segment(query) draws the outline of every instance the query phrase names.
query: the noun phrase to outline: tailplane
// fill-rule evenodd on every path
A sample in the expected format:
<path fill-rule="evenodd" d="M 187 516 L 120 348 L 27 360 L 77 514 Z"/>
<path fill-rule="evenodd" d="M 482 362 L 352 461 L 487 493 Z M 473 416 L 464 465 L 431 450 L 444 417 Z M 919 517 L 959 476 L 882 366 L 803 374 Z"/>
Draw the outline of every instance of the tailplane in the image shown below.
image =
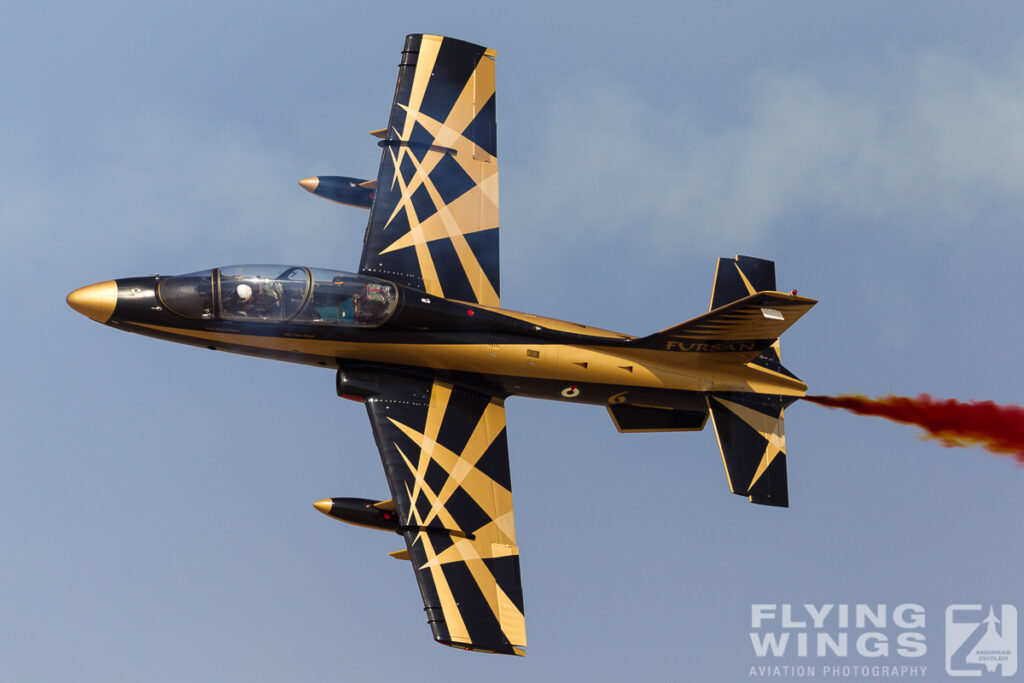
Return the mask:
<path fill-rule="evenodd" d="M 786 448 L 783 413 L 785 407 L 795 401 L 797 397 L 732 392 L 707 394 L 707 400 L 722 456 L 731 493 L 748 497 L 751 503 L 780 507 L 789 507 L 786 462 Z"/>
<path fill-rule="evenodd" d="M 812 299 L 778 292 L 757 292 L 685 322 L 644 338 L 639 342 L 648 346 L 665 350 L 700 352 L 752 352 L 751 357 L 771 346 L 777 338 L 818 302 Z"/>

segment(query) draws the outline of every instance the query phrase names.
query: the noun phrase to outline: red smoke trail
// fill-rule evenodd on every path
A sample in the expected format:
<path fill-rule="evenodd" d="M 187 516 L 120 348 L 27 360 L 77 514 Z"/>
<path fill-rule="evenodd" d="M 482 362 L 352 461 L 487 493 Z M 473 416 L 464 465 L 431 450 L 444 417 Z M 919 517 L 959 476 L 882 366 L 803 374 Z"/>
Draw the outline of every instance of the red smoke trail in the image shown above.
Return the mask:
<path fill-rule="evenodd" d="M 927 431 L 922 437 L 938 440 L 946 447 L 963 446 L 980 446 L 992 452 L 1012 455 L 1024 465 L 1024 407 L 1013 405 L 1002 406 L 990 401 L 961 402 L 953 399 L 937 400 L 926 394 L 913 398 L 890 395 L 881 399 L 849 394 L 836 396 L 804 396 L 806 400 L 831 408 L 842 408 L 858 414 L 883 417 L 898 422 L 916 425 Z"/>

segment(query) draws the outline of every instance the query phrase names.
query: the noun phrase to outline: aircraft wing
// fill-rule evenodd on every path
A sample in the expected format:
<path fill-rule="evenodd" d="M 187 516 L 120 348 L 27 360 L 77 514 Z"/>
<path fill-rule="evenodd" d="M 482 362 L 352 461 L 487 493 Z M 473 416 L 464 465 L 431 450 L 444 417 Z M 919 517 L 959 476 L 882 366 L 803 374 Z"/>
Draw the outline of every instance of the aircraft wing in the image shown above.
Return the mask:
<path fill-rule="evenodd" d="M 499 306 L 499 205 L 495 107 L 495 51 L 459 40 L 440 36 L 415 34 L 407 36 L 388 127 L 373 134 L 381 135 L 383 151 L 359 271 L 420 289 L 432 295 L 493 306 Z"/>
<path fill-rule="evenodd" d="M 379 379 L 378 393 L 365 401 L 399 520 L 435 640 L 451 646 L 473 650 L 523 655 L 526 642 L 522 589 L 515 532 L 503 399 L 437 380 L 391 375 Z"/>

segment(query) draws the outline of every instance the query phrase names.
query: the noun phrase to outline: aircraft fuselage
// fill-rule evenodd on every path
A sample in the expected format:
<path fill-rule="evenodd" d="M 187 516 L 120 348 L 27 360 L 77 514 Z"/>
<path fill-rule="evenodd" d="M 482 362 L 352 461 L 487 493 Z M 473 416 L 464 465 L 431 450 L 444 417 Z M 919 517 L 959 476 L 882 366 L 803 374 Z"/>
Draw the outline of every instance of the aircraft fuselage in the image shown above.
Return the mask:
<path fill-rule="evenodd" d="M 705 392 L 753 392 L 802 397 L 807 385 L 787 375 L 753 364 L 737 363 L 738 345 L 672 340 L 655 349 L 633 336 L 545 317 L 430 296 L 421 291 L 387 282 L 393 297 L 391 313 L 379 324 L 348 323 L 313 312 L 320 291 L 335 286 L 328 282 L 316 283 L 307 291 L 295 295 L 294 313 L 245 317 L 228 307 L 229 289 L 245 279 L 230 279 L 215 268 L 210 292 L 189 289 L 189 296 L 203 298 L 203 305 L 175 299 L 178 310 L 192 310 L 191 318 L 168 309 L 168 284 L 184 278 L 153 276 L 119 279 L 82 288 L 68 296 L 73 307 L 98 321 L 126 331 L 208 349 L 341 370 L 338 393 L 346 395 L 342 383 L 346 370 L 387 365 L 423 371 L 471 383 L 498 395 L 515 395 L 581 403 L 703 410 Z M 338 273 L 335 282 L 350 282 L 360 276 Z"/>

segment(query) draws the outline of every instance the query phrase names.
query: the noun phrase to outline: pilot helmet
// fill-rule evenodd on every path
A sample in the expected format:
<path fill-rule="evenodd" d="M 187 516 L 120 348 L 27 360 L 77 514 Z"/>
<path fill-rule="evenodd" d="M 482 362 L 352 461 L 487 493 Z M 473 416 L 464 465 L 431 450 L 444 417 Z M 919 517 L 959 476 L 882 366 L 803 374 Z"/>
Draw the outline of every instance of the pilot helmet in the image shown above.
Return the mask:
<path fill-rule="evenodd" d="M 249 284 L 241 283 L 236 288 L 236 293 L 239 299 L 244 302 L 249 300 L 252 296 L 253 292 L 252 288 Z"/>

